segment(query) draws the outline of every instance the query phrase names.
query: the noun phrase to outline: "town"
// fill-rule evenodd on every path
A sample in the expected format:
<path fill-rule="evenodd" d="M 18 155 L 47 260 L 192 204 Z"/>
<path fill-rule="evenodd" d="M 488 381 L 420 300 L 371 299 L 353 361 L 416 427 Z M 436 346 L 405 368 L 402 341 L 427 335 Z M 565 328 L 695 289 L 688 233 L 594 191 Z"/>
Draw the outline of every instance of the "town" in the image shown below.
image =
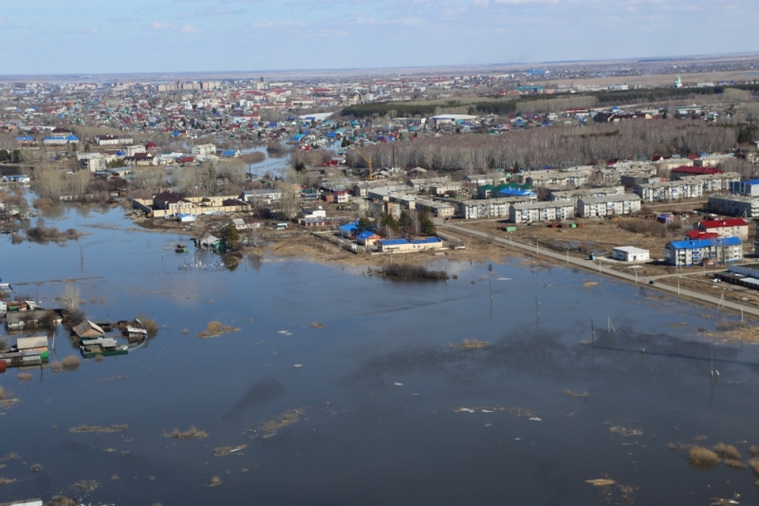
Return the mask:
<path fill-rule="evenodd" d="M 700 62 L 699 66 L 657 62 L 664 74 L 633 85 L 627 83 L 651 72 L 649 61 L 602 65 L 603 81 L 583 67 L 512 68 L 498 74 L 366 76 L 269 81 L 263 77 L 149 82 L 11 81 L 0 86 L 0 168 L 4 185 L 0 225 L 13 242 L 76 239 L 76 231 L 61 232 L 34 223 L 35 210 L 70 201 L 88 205 L 125 205 L 129 217 L 143 227 L 184 232 L 198 248 L 210 248 L 234 263 L 248 250 L 265 251 L 267 246 L 300 234 L 301 246 L 318 241 L 346 252 L 347 263 L 377 263 L 384 254 L 459 254 L 473 240 L 463 227 L 588 260 L 603 261 L 618 271 L 633 263 L 646 276 L 666 275 L 684 268 L 709 268 L 718 279 L 750 287 L 759 276 L 744 260 L 756 254 L 750 221 L 759 215 L 759 176 L 755 118 L 757 85 L 751 78 L 737 79 L 756 62 L 750 59 Z M 31 205 L 21 195 L 30 184 L 36 196 Z M 703 75 L 723 76 L 721 81 L 704 81 Z"/>

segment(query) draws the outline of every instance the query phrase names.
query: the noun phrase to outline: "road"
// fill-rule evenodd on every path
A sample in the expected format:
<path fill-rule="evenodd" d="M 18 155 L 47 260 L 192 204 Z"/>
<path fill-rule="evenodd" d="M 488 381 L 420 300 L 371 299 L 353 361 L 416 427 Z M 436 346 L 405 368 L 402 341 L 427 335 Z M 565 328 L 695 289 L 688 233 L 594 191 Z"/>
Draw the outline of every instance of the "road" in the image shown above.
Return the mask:
<path fill-rule="evenodd" d="M 708 305 L 713 305 L 745 314 L 759 317 L 759 308 L 741 303 L 726 300 L 722 297 L 718 297 L 688 289 L 654 282 L 658 279 L 677 275 L 647 276 L 639 276 L 618 271 L 603 265 L 603 261 L 594 262 L 588 259 L 574 257 L 544 248 L 540 248 L 539 244 L 534 245 L 517 242 L 509 238 L 495 236 L 478 230 L 474 230 L 462 225 L 447 223 L 439 223 L 437 226 L 443 229 L 457 232 L 487 240 L 506 246 L 525 251 L 533 255 L 569 265 L 592 271 L 614 278 L 634 283 L 643 284 L 647 287 L 698 301 Z"/>

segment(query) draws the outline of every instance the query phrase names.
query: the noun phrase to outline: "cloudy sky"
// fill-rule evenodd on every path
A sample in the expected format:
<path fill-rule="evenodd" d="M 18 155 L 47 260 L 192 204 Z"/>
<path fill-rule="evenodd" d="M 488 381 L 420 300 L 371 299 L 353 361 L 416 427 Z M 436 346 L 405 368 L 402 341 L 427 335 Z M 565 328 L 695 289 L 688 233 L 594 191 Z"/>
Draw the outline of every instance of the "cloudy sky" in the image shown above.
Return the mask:
<path fill-rule="evenodd" d="M 759 1 L 753 0 L 102 0 L 3 0 L 0 9 L 1 74 L 215 71 L 255 71 L 297 69 L 327 69 L 482 64 L 672 56 L 759 51 Z"/>

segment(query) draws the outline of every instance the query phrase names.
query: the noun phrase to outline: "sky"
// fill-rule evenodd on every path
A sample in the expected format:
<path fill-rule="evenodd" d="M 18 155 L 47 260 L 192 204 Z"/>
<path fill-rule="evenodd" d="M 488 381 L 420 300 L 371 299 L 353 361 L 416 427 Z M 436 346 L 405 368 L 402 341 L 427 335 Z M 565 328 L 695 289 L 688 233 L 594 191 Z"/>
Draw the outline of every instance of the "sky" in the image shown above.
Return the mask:
<path fill-rule="evenodd" d="M 382 68 L 662 57 L 759 51 L 759 0 L 167 0 L 3 0 L 0 9 L 0 74 L 50 74 L 235 71 L 245 72 L 308 69 Z"/>

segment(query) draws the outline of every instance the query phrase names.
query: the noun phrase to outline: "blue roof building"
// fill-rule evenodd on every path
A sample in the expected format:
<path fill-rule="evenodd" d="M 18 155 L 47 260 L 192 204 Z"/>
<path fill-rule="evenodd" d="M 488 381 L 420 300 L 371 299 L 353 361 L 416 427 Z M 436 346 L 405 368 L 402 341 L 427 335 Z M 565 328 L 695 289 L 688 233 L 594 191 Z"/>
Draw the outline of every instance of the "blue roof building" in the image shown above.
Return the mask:
<path fill-rule="evenodd" d="M 702 239 L 673 241 L 665 246 L 665 263 L 680 267 L 696 265 L 719 264 L 729 263 L 743 260 L 742 241 L 737 237 L 728 237 L 724 238 Z"/>

